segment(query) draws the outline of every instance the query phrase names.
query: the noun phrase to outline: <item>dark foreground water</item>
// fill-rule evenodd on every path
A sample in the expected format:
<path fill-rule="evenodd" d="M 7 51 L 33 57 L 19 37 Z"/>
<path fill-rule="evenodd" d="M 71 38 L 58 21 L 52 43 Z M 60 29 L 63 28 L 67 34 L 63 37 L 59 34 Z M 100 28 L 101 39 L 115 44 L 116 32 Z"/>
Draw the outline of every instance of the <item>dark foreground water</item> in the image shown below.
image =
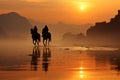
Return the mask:
<path fill-rule="evenodd" d="M 120 80 L 120 51 L 113 48 L 103 48 L 97 47 L 95 48 L 76 47 L 55 47 L 45 48 L 41 47 L 25 46 L 13 46 L 15 45 L 9 46 L 11 45 L 7 46 L 1 46 L 0 51 L 0 80 Z"/>

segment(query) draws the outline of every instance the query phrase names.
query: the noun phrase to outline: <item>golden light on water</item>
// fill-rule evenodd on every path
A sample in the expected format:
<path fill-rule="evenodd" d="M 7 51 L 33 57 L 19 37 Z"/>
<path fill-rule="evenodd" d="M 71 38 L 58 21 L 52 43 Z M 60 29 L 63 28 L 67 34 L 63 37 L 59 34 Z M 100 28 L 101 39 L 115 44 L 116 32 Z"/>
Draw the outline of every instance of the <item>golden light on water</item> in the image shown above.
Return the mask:
<path fill-rule="evenodd" d="M 80 78 L 84 78 L 84 74 L 83 71 L 80 71 Z"/>
<path fill-rule="evenodd" d="M 84 78 L 84 76 L 83 67 L 80 67 L 80 78 Z"/>

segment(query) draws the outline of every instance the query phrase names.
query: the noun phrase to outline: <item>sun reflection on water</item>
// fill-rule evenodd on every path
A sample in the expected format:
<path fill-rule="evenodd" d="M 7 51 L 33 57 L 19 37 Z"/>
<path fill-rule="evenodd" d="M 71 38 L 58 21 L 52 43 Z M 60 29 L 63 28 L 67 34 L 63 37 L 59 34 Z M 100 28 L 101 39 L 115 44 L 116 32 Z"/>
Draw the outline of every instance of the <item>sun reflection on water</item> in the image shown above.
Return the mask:
<path fill-rule="evenodd" d="M 83 71 L 80 71 L 80 78 L 84 78 L 84 74 Z"/>
<path fill-rule="evenodd" d="M 84 78 L 84 76 L 83 67 L 80 67 L 80 78 Z"/>

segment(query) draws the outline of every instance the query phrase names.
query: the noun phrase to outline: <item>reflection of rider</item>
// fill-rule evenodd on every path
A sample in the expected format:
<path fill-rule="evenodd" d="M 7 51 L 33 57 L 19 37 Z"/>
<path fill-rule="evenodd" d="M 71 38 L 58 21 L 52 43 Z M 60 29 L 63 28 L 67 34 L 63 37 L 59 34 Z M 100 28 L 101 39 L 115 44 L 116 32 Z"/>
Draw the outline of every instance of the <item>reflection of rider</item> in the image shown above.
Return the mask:
<path fill-rule="evenodd" d="M 49 30 L 46 24 L 45 26 L 42 30 L 42 37 L 45 36 L 47 35 L 45 34 L 47 34 Z"/>
<path fill-rule="evenodd" d="M 40 59 L 40 52 L 39 47 L 34 47 L 33 50 L 31 63 L 31 69 L 35 71 L 37 71 L 38 59 L 39 57 Z"/>
<path fill-rule="evenodd" d="M 46 71 L 44 72 L 48 71 L 48 68 L 51 55 L 51 52 L 49 48 L 43 48 L 43 61 L 42 65 L 43 71 Z"/>

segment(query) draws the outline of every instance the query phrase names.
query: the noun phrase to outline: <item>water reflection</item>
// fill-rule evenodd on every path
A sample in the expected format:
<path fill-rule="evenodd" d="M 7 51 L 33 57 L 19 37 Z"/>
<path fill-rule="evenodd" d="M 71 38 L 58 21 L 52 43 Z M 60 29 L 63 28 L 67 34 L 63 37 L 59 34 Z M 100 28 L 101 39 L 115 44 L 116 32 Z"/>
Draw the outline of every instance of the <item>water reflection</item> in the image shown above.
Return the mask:
<path fill-rule="evenodd" d="M 30 55 L 31 57 L 31 71 L 37 71 L 38 69 L 38 66 L 43 66 L 42 67 L 42 72 L 43 71 L 47 72 L 48 71 L 49 63 L 50 65 L 51 52 L 50 48 L 43 47 L 42 49 L 43 53 L 42 52 L 42 56 L 40 59 L 41 53 L 41 48 L 36 46 L 33 48 L 32 55 Z M 42 59 L 42 61 L 39 60 Z M 42 64 L 40 64 L 41 61 Z M 41 67 L 39 67 L 40 69 Z"/>
<path fill-rule="evenodd" d="M 120 51 L 100 51 L 94 52 L 96 51 L 92 52 L 88 52 L 88 55 L 90 55 L 94 56 L 95 66 L 96 64 L 95 68 L 98 69 L 104 70 L 108 69 L 117 71 L 118 76 L 120 72 Z M 91 53 L 93 54 L 90 54 Z"/>
<path fill-rule="evenodd" d="M 36 46 L 33 48 L 31 63 L 31 70 L 37 71 L 38 62 L 40 57 L 40 48 Z"/>
<path fill-rule="evenodd" d="M 80 78 L 84 78 L 84 72 L 82 67 L 80 67 Z"/>
<path fill-rule="evenodd" d="M 45 48 L 47 47 L 43 48 L 43 55 L 42 59 L 43 57 L 42 61 L 42 65 L 43 71 L 47 72 L 48 71 L 48 67 L 50 63 L 51 53 L 51 52 L 50 48 Z"/>
<path fill-rule="evenodd" d="M 1 50 L 0 59 L 0 71 L 5 71 L 11 74 L 6 74 L 0 73 L 3 75 L 8 75 L 4 77 L 6 78 L 9 77 L 12 75 L 10 71 L 14 71 L 14 72 L 18 73 L 18 78 L 23 78 L 28 75 L 29 79 L 20 79 L 21 80 L 28 80 L 30 79 L 37 80 L 39 79 L 35 79 L 31 78 L 31 76 L 33 77 L 37 76 L 36 77 L 42 78 L 42 80 L 50 79 L 51 80 L 91 80 L 99 80 L 101 79 L 108 80 L 112 78 L 116 80 L 119 80 L 120 78 L 120 51 L 89 51 L 83 51 L 65 50 L 57 49 L 53 47 L 49 48 L 37 47 L 35 47 L 32 49 L 29 48 L 25 49 L 25 47 L 21 47 L 23 48 L 20 48 L 8 51 L 5 50 L 3 53 Z M 19 72 L 17 71 L 21 71 L 22 72 L 22 76 L 19 77 Z M 31 53 L 30 56 L 28 56 L 28 53 Z M 35 75 L 33 71 L 37 71 L 35 73 Z M 29 49 L 32 51 L 28 52 Z M 47 74 L 43 74 L 46 72 L 47 72 Z M 10 79 L 13 80 L 17 80 L 15 79 Z M 32 71 L 30 71 L 31 69 Z M 21 73 L 20 74 L 21 76 Z"/>

